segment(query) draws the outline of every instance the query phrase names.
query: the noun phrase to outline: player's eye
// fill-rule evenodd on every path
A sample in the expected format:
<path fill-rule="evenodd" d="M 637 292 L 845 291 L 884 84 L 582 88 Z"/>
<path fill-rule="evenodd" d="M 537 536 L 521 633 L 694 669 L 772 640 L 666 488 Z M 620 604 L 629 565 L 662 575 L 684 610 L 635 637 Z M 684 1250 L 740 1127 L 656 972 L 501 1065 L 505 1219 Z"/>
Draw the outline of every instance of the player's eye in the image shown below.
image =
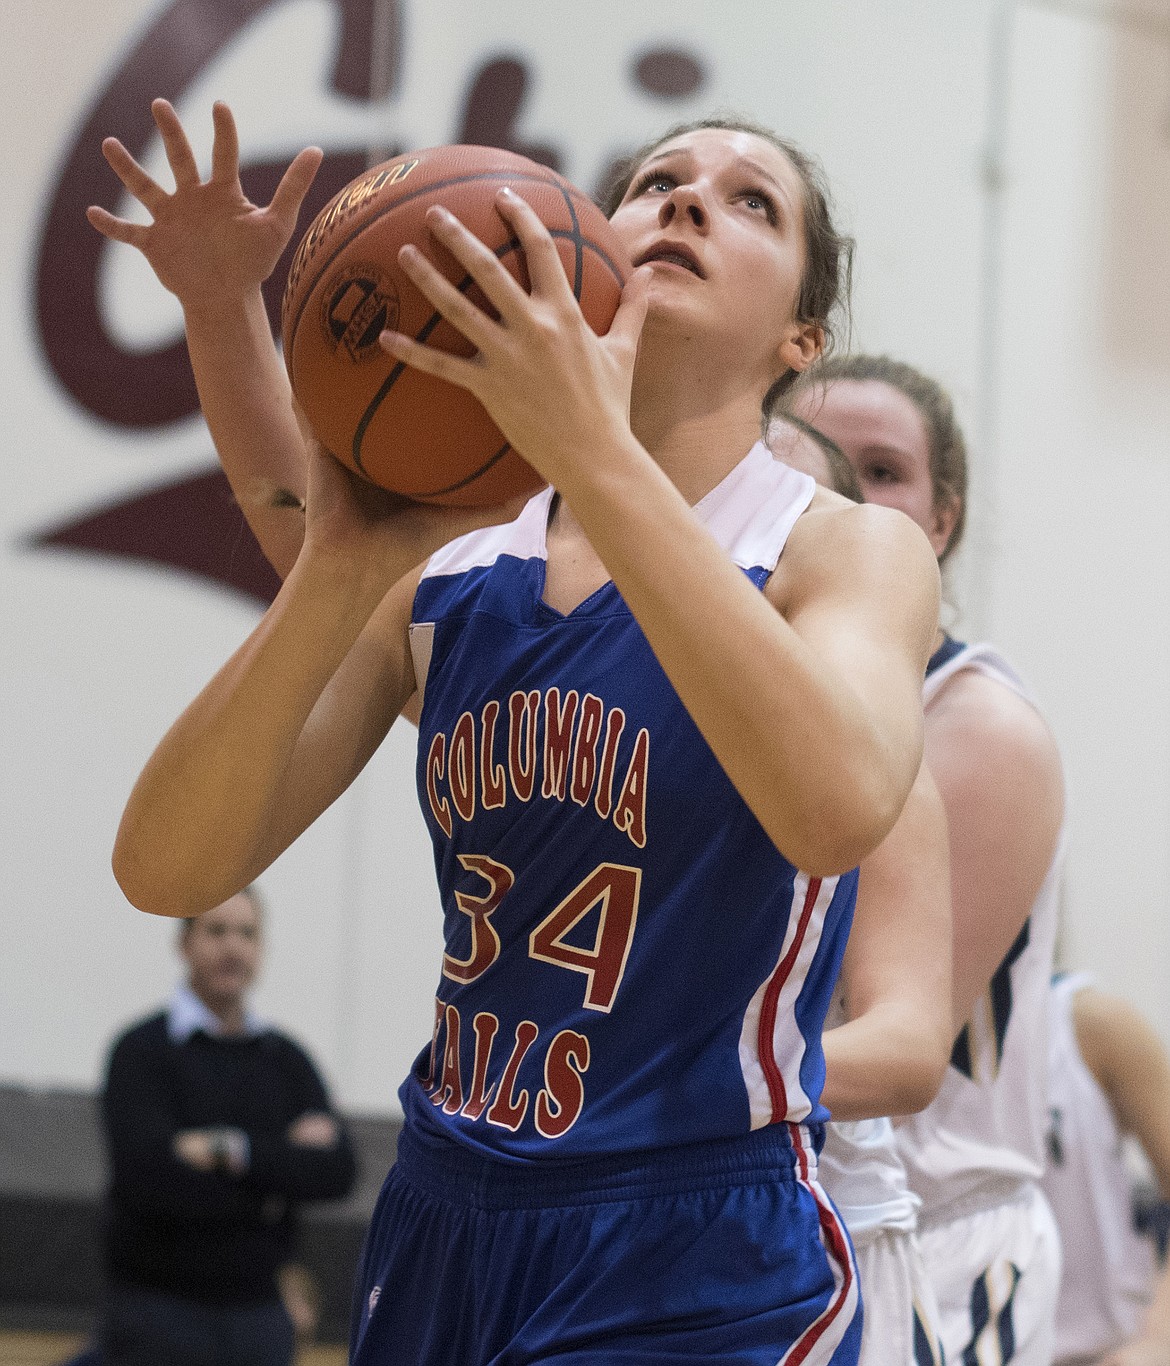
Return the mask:
<path fill-rule="evenodd" d="M 631 198 L 653 189 L 662 193 L 669 193 L 677 183 L 674 177 L 660 171 L 645 172 L 637 179 L 631 189 Z"/>
<path fill-rule="evenodd" d="M 879 484 L 891 484 L 899 481 L 899 474 L 892 466 L 881 464 L 876 464 L 865 469 L 864 476 L 868 481 Z"/>
<path fill-rule="evenodd" d="M 751 190 L 744 193 L 742 200 L 746 206 L 754 211 L 763 213 L 770 224 L 775 225 L 779 222 L 779 216 L 775 201 L 769 194 L 760 190 Z"/>

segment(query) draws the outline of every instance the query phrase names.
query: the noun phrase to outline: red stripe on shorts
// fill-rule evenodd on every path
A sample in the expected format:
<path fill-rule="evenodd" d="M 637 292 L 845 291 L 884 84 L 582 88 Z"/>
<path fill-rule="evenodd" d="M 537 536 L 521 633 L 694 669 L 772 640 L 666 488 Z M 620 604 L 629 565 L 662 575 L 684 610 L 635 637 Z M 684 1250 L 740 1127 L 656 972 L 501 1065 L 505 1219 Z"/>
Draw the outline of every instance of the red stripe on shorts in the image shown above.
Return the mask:
<path fill-rule="evenodd" d="M 793 1345 L 781 1360 L 780 1366 L 801 1366 L 834 1323 L 851 1298 L 854 1276 L 853 1261 L 848 1240 L 834 1212 L 812 1187 L 808 1187 L 817 1203 L 822 1238 L 830 1259 L 841 1266 L 843 1279 L 823 1313 Z"/>

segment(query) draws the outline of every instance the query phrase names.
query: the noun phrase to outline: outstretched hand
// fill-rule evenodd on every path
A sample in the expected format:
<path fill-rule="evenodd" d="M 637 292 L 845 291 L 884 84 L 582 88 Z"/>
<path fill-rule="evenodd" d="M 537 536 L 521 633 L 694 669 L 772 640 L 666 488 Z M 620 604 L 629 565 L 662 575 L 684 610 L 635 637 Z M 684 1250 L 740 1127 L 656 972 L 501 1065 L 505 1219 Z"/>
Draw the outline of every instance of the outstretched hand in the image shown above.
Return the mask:
<path fill-rule="evenodd" d="M 406 273 L 441 314 L 458 329 L 477 350 L 470 359 L 444 353 L 396 332 L 382 333 L 381 345 L 399 360 L 471 391 L 481 402 L 512 445 L 549 482 L 559 487 L 561 475 L 578 461 L 583 440 L 628 427 L 634 364 L 648 302 L 650 269 L 635 270 L 626 283 L 620 307 L 606 336 L 598 337 L 587 324 L 569 284 L 554 241 L 530 205 L 506 187 L 498 193 L 495 207 L 521 244 L 532 288 L 528 294 L 490 250 L 443 207 L 430 207 L 426 225 L 437 242 L 454 256 L 480 287 L 499 318 L 493 318 L 452 284 L 411 244 L 400 249 L 399 262 Z"/>
<path fill-rule="evenodd" d="M 296 226 L 299 210 L 324 156 L 319 148 L 306 148 L 291 162 L 267 207 L 254 205 L 244 195 L 239 176 L 239 143 L 234 119 L 227 105 L 218 101 L 213 109 L 214 133 L 211 176 L 203 182 L 189 141 L 172 105 L 158 98 L 151 107 L 176 184 L 170 194 L 151 178 L 117 138 L 106 138 L 102 145 L 104 156 L 126 189 L 150 212 L 153 222 L 143 225 L 117 217 L 97 205 L 87 209 L 87 219 L 103 236 L 139 248 L 164 286 L 179 298 L 185 309 L 198 309 L 254 290 L 272 273 Z"/>

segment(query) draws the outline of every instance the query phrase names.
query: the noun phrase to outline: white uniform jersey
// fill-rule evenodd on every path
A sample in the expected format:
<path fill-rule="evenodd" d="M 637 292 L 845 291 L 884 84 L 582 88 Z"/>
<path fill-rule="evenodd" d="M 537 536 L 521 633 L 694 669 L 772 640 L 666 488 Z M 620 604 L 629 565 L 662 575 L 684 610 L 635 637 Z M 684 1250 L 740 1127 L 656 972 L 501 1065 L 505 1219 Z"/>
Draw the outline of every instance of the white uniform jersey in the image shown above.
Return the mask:
<path fill-rule="evenodd" d="M 921 1198 L 920 1226 L 991 1206 L 1017 1195 L 1022 1185 L 1039 1180 L 1044 1167 L 1047 1126 L 1046 1042 L 1048 1003 L 1064 837 L 1062 827 L 1054 857 L 1028 919 L 958 1037 L 940 1091 L 930 1106 L 897 1129 L 898 1149 L 906 1165 L 910 1186 Z M 949 655 L 928 674 L 923 693 L 927 713 L 950 679 L 963 670 L 976 670 L 1036 705 L 1029 692 L 1004 659 L 986 643 L 959 647 L 951 641 L 952 649 L 940 651 L 935 659 Z"/>
<path fill-rule="evenodd" d="M 919 1200 L 908 1186 L 905 1166 L 899 1154 L 891 1121 L 886 1118 L 828 1123 L 818 1165 L 819 1179 L 837 1206 L 856 1244 L 881 1231 L 914 1231 Z"/>
<path fill-rule="evenodd" d="M 909 1188 L 905 1168 L 897 1149 L 893 1125 L 888 1118 L 828 1123 L 818 1165 L 818 1178 L 836 1206 L 852 1237 L 865 1308 L 860 1366 L 942 1366 L 941 1321 L 935 1294 L 915 1236 L 919 1200 Z M 826 1019 L 826 1029 L 844 1023 L 847 1014 L 839 994 Z"/>
<path fill-rule="evenodd" d="M 1056 1362 L 1094 1360 L 1138 1335 L 1151 1295 L 1155 1272 L 1154 1246 L 1134 1229 L 1130 1179 L 1123 1159 L 1121 1137 L 1108 1099 L 1085 1064 L 1078 1045 L 1072 1013 L 1074 996 L 1092 981 L 1087 974 L 1058 977 L 1050 990 L 1049 1051 L 1049 1164 L 1041 1184 L 1057 1218 L 1064 1248 L 1064 1268 L 1057 1313 Z"/>

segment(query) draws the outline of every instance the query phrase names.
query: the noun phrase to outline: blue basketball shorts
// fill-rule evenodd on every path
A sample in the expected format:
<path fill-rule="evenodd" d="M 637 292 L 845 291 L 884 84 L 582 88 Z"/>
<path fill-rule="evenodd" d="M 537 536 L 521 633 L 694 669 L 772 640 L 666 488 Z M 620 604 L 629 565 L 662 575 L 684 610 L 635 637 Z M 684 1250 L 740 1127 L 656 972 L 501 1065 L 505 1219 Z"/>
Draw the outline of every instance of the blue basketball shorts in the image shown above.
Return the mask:
<path fill-rule="evenodd" d="M 697 1361 L 745 1366 L 855 1366 L 861 1339 L 860 1293 L 853 1255 L 843 1223 L 815 1179 L 815 1159 L 807 1130 L 778 1124 L 744 1138 L 534 1170 L 486 1159 L 404 1129 L 395 1162 L 379 1196 L 358 1275 L 351 1349 L 352 1366 L 522 1366 L 523 1362 L 574 1366 L 690 1366 Z"/>

